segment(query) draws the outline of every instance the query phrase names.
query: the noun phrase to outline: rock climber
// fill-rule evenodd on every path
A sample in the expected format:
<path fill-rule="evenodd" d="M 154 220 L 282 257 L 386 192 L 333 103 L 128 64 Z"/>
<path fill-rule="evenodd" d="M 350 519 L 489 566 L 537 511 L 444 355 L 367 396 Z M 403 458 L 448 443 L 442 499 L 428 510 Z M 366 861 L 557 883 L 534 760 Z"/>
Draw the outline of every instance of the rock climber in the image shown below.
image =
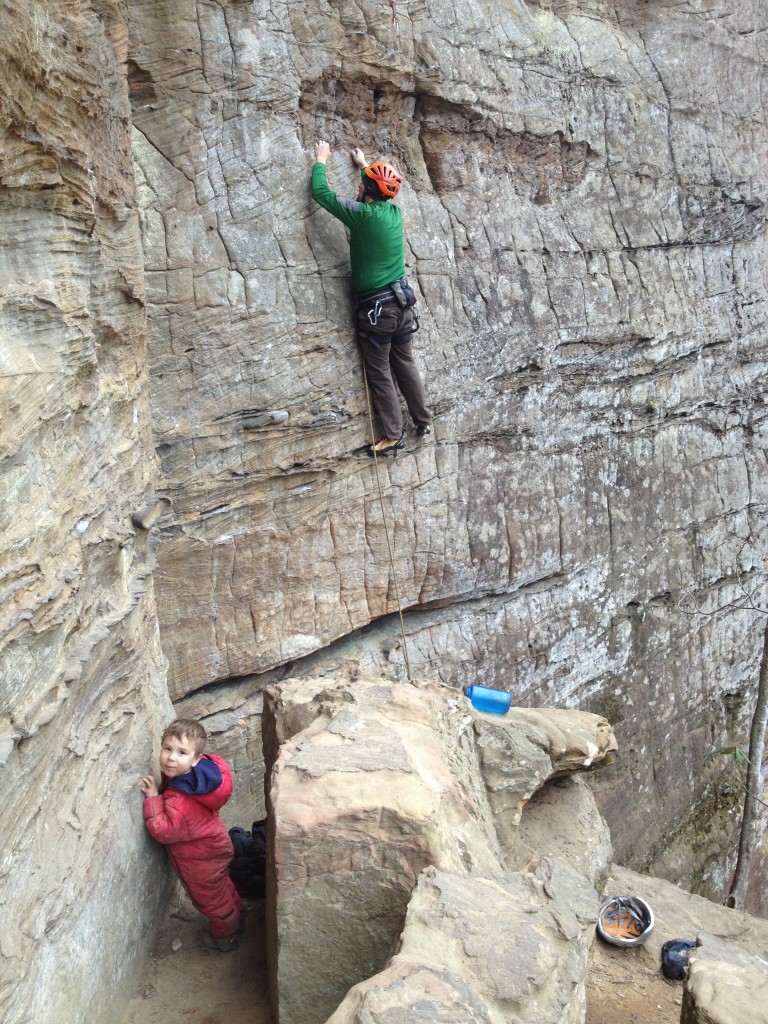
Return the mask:
<path fill-rule="evenodd" d="M 362 173 L 356 200 L 340 198 L 328 185 L 326 168 L 331 146 L 320 139 L 315 145 L 315 163 L 312 170 L 311 193 L 316 202 L 349 228 L 350 257 L 356 300 L 356 325 L 373 406 L 382 434 L 369 448 L 369 454 L 393 454 L 405 444 L 402 413 L 395 382 L 404 398 L 418 437 L 431 433 L 432 413 L 427 406 L 424 386 L 413 358 L 412 335 L 418 327 L 414 313 L 415 295 L 406 278 L 404 235 L 401 210 L 391 202 L 400 190 L 402 178 L 392 166 L 380 161 L 369 166 L 361 149 L 356 147 L 351 152 L 352 160 Z"/>

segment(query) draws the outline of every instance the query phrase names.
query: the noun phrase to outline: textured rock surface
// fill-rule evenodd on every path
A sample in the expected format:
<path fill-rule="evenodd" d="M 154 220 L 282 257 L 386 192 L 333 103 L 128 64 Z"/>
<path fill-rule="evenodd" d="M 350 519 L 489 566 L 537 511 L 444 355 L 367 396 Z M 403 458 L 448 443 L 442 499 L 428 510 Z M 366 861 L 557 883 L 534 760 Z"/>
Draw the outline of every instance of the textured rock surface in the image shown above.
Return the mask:
<path fill-rule="evenodd" d="M 471 713 L 450 689 L 430 684 L 415 686 L 361 678 L 351 684 L 320 680 L 290 681 L 267 690 L 265 747 L 269 770 L 269 841 L 273 875 L 267 899 L 271 981 L 282 1024 L 323 1022 L 353 985 L 380 971 L 394 949 L 419 872 L 425 867 L 497 882 L 496 894 L 510 883 L 506 862 L 507 847 L 517 846 L 516 828 L 525 801 L 552 777 L 589 768 L 616 746 L 605 720 L 577 712 L 513 710 L 504 717 Z M 602 846 L 604 826 L 595 835 L 572 833 L 573 845 Z M 499 940 L 494 930 L 503 913 L 479 940 L 490 948 Z M 570 1019 L 583 1003 L 583 963 L 579 998 L 562 1020 Z M 490 884 L 477 893 L 483 904 L 494 901 Z M 579 874 L 581 888 L 589 891 L 596 911 L 596 897 L 588 880 Z M 567 826 L 556 811 L 550 831 Z M 322 971 L 317 968 L 318 950 L 322 950 Z M 599 859 L 580 852 L 582 862 Z M 473 900 L 470 886 L 462 899 Z"/>
<path fill-rule="evenodd" d="M 515 849 L 522 812 L 529 799 L 551 779 L 587 769 L 603 760 L 618 748 L 610 724 L 604 719 L 587 713 L 554 709 L 526 709 L 512 708 L 503 718 L 473 712 L 478 760 L 499 841 L 505 852 Z"/>
<path fill-rule="evenodd" d="M 404 607 L 413 674 L 456 685 L 476 681 L 511 688 L 516 703 L 580 707 L 604 713 L 616 726 L 625 756 L 599 794 L 621 858 L 671 871 L 662 848 L 685 819 L 696 833 L 738 804 L 737 790 L 724 797 L 711 751 L 744 734 L 761 630 L 753 614 L 726 607 L 742 594 L 737 578 L 763 598 L 765 553 L 766 198 L 768 193 L 765 69 L 759 50 L 768 15 L 760 0 L 668 2 L 400 3 L 394 28 L 388 3 L 303 4 L 130 0 L 131 84 L 136 162 L 146 260 L 152 399 L 163 490 L 174 506 L 160 522 L 158 601 L 173 698 L 228 680 L 234 701 L 247 701 L 286 663 L 293 675 L 337 670 L 348 662 L 404 677 L 402 646 L 395 642 L 397 593 Z M 373 467 L 354 453 L 366 439 L 365 397 L 351 333 L 345 235 L 307 196 L 311 143 L 321 133 L 335 145 L 329 173 L 342 193 L 355 187 L 345 148 L 355 142 L 402 165 L 410 270 L 422 293 L 422 326 L 417 348 L 437 415 L 435 439 L 380 471 L 395 562 L 392 572 Z M 717 892 L 731 835 L 702 864 L 676 856 L 685 876 Z"/>
<path fill-rule="evenodd" d="M 566 860 L 600 892 L 605 883 L 612 861 L 612 843 L 607 825 L 597 809 L 593 795 L 587 783 L 581 777 L 564 777 L 546 782 L 526 803 L 516 835 L 507 849 L 506 861 L 509 867 L 520 871 L 535 855 Z"/>
<path fill-rule="evenodd" d="M 710 936 L 699 936 L 699 943 L 689 969 L 682 1009 L 681 1024 L 748 1024 L 768 1021 L 768 961 Z"/>
<path fill-rule="evenodd" d="M 451 875 L 427 867 L 422 873 L 409 905 L 399 950 L 383 972 L 353 988 L 327 1024 L 408 1024 L 431 1021 L 459 1024 L 493 1024 L 497 1022 L 539 1021 L 543 1024 L 576 1024 L 584 1019 L 585 1003 L 584 981 L 588 946 L 593 933 L 597 910 L 596 892 L 567 863 L 542 860 L 535 871 L 508 876 L 501 882 Z"/>
<path fill-rule="evenodd" d="M 2 780 L 0 883 L 0 1016 L 5 1024 L 32 1024 L 42 1021 L 94 1024 L 112 1020 L 144 958 L 165 890 L 160 855 L 143 837 L 138 778 L 150 767 L 153 735 L 170 710 L 159 643 L 147 535 L 130 522 L 154 479 L 154 457 L 148 410 L 141 243 L 132 177 L 126 80 L 127 30 L 122 5 L 101 0 L 88 4 L 47 2 L 0 3 L 0 461 L 3 491 L 0 506 L 0 756 Z"/>
<path fill-rule="evenodd" d="M 647 901 L 654 911 L 656 921 L 655 930 L 643 947 L 659 963 L 661 947 L 666 940 L 681 937 L 695 940 L 700 933 L 711 935 L 737 948 L 756 955 L 768 962 L 768 922 L 727 908 L 684 890 L 664 880 L 635 872 L 613 863 L 603 892 L 606 897 L 625 894 L 638 895 Z"/>
<path fill-rule="evenodd" d="M 708 754 L 745 734 L 762 628 L 752 613 L 727 607 L 747 590 L 765 599 L 766 230 L 765 5 L 759 0 L 497 3 L 398 2 L 395 28 L 389 4 L 186 0 L 0 0 L 0 455 L 4 490 L 0 514 L 0 750 L 5 782 L 0 1009 L 11 1024 L 43 1016 L 95 1022 L 110 1011 L 140 958 L 161 889 L 141 826 L 135 779 L 148 766 L 152 735 L 170 710 L 162 682 L 165 660 L 176 705 L 204 716 L 238 772 L 238 823 L 248 824 L 261 810 L 258 716 L 264 684 L 282 676 L 365 670 L 406 677 L 394 612 L 401 597 L 412 672 L 453 685 L 476 681 L 509 687 L 518 705 L 563 705 L 597 711 L 615 723 L 624 754 L 598 791 L 621 859 L 646 862 L 716 892 L 722 887 L 739 793 Z M 349 323 L 345 237 L 312 203 L 306 189 L 312 140 L 324 133 L 336 146 L 330 172 L 341 191 L 354 185 L 342 148 L 355 142 L 402 165 L 410 268 L 423 296 L 418 349 L 437 416 L 433 440 L 382 468 L 383 518 L 373 466 L 353 453 L 366 439 L 365 399 Z M 147 526 L 159 535 L 154 576 Z M 664 851 L 673 831 L 684 849 Z"/>

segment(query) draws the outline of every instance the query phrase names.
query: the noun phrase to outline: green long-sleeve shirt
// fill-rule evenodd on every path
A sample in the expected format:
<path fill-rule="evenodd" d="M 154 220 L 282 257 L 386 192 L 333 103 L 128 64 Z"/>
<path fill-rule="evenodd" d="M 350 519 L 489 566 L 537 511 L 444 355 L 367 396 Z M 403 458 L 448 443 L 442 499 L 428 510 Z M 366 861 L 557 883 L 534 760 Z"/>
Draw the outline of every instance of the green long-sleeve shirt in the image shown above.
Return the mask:
<path fill-rule="evenodd" d="M 372 203 L 363 203 L 338 197 L 328 185 L 325 164 L 317 162 L 313 165 L 311 191 L 316 202 L 349 228 L 350 257 L 354 287 L 358 295 L 381 289 L 405 276 L 404 235 L 401 210 L 390 201 L 377 200 Z"/>

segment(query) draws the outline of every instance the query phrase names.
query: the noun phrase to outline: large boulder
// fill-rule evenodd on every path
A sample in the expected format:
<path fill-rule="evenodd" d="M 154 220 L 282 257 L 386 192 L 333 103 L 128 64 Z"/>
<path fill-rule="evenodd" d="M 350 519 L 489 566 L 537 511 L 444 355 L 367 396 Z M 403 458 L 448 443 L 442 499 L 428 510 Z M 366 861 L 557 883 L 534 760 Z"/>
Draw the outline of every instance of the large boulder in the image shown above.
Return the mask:
<path fill-rule="evenodd" d="M 768 1020 L 768 961 L 744 949 L 707 934 L 698 935 L 698 945 L 692 957 L 683 1000 L 681 1024 L 766 1024 Z"/>
<path fill-rule="evenodd" d="M 311 1024 L 325 1020 L 352 985 L 379 972 L 394 951 L 418 875 L 425 867 L 508 885 L 505 843 L 514 839 L 506 808 L 511 805 L 518 820 L 525 801 L 551 778 L 566 770 L 583 770 L 603 760 L 616 743 L 609 726 L 600 717 L 543 710 L 494 716 L 477 713 L 455 691 L 430 683 L 411 685 L 360 677 L 346 684 L 325 679 L 293 680 L 266 690 L 265 752 L 268 764 L 269 847 L 272 855 L 268 918 L 271 981 L 281 1024 Z M 499 782 L 505 757 L 517 757 L 521 749 L 531 755 L 514 768 L 512 785 Z M 322 955 L 322 971 L 317 968 L 318 949 Z"/>
<path fill-rule="evenodd" d="M 542 859 L 532 871 L 509 875 L 498 881 L 446 874 L 430 867 L 423 871 L 409 904 L 399 950 L 380 974 L 354 987 L 327 1024 L 411 1024 L 437 1021 L 456 1024 L 515 1024 L 524 1020 L 541 1024 L 576 1024 L 584 1020 L 586 960 L 598 908 L 597 894 L 587 881 L 565 862 Z"/>

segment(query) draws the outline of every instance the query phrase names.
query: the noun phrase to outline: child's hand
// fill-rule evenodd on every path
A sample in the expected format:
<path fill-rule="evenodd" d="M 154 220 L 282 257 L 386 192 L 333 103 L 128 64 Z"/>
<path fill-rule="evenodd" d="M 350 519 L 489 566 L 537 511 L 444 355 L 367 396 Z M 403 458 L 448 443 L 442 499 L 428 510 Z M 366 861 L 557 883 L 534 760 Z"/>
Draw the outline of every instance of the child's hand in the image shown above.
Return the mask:
<path fill-rule="evenodd" d="M 143 794 L 145 798 L 153 797 L 159 795 L 156 781 L 154 777 L 150 776 L 147 776 L 142 779 L 141 788 Z"/>

